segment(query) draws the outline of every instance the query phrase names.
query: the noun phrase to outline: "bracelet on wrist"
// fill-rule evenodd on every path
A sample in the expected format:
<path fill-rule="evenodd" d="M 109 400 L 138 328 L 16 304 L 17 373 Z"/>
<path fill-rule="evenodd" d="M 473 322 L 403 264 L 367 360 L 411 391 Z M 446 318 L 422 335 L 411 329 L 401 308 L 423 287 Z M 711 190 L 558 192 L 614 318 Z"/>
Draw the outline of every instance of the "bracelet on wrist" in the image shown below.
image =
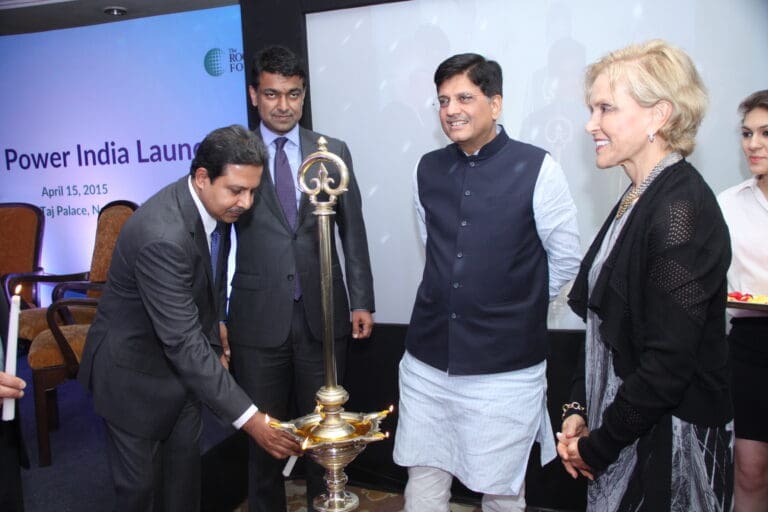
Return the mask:
<path fill-rule="evenodd" d="M 569 416 L 576 414 L 581 416 L 586 419 L 586 408 L 579 403 L 574 401 L 575 402 L 566 403 L 562 405 L 562 415 L 561 419 L 564 420 Z"/>

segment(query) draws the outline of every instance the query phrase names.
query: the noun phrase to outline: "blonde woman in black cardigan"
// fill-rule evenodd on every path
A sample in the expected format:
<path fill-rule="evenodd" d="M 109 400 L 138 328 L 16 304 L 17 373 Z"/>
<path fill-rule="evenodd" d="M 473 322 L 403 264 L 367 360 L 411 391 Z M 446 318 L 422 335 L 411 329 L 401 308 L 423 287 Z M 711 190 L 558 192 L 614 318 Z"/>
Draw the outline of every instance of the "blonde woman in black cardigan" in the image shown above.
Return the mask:
<path fill-rule="evenodd" d="M 726 273 L 730 262 L 729 234 L 713 192 L 685 157 L 692 152 L 696 133 L 706 107 L 706 92 L 693 63 L 683 51 L 656 39 L 610 53 L 588 68 L 586 79 L 587 104 L 591 113 L 586 128 L 595 141 L 597 167 L 604 169 L 621 165 L 632 183 L 609 216 L 587 253 L 568 299 L 572 309 L 586 321 L 586 344 L 574 383 L 571 402 L 564 405 L 562 431 L 558 436 L 558 452 L 566 469 L 573 477 L 583 475 L 590 479 L 587 511 L 730 511 L 732 496 L 732 405 L 729 397 L 725 332 Z"/>

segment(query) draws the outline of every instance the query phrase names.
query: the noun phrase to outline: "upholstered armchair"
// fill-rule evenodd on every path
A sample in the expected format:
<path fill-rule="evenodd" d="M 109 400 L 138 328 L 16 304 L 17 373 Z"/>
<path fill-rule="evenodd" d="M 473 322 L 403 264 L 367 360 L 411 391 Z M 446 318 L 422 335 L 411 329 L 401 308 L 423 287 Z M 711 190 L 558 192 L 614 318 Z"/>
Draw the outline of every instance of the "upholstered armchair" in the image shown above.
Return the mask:
<path fill-rule="evenodd" d="M 58 282 L 53 291 L 51 305 L 47 308 L 30 309 L 21 312 L 20 319 L 19 336 L 30 335 L 31 327 L 23 325 L 25 321 L 30 323 L 43 321 L 43 329 L 38 325 L 33 325 L 39 331 L 33 336 L 27 359 L 32 373 L 40 467 L 50 465 L 51 457 L 49 431 L 57 429 L 59 419 L 56 395 L 56 386 L 76 376 L 87 333 L 95 313 L 101 288 L 106 281 L 113 251 L 119 234 L 124 224 L 137 208 L 136 204 L 126 201 L 114 201 L 102 207 L 99 213 L 90 271 L 47 279 L 42 276 L 28 276 L 34 280 Z M 73 277 L 77 280 L 60 282 L 62 277 Z M 82 296 L 74 298 L 67 295 L 78 291 Z M 24 276 L 16 276 L 19 281 L 23 281 Z"/>
<path fill-rule="evenodd" d="M 89 270 L 75 273 L 63 274 L 54 274 L 39 272 L 9 274 L 6 278 L 6 289 L 13 290 L 18 283 L 27 288 L 36 287 L 40 284 L 54 285 L 66 283 L 66 287 L 54 288 L 53 300 L 57 299 L 56 293 L 63 294 L 67 292 L 83 293 L 90 297 L 98 297 L 100 287 L 106 280 L 113 248 L 122 225 L 137 207 L 134 202 L 119 200 L 108 203 L 100 209 L 93 253 Z M 41 307 L 22 308 L 19 320 L 19 340 L 30 344 L 38 334 L 48 329 L 47 308 Z M 61 324 L 87 324 L 94 318 L 95 309 L 87 307 L 74 306 L 60 309 L 56 321 Z"/>
<path fill-rule="evenodd" d="M 9 287 L 7 282 L 9 274 L 22 273 L 39 273 L 43 270 L 40 266 L 41 252 L 45 221 L 44 214 L 39 207 L 25 203 L 0 203 L 0 283 L 2 287 L 0 293 L 5 293 L 9 302 L 13 290 Z M 20 294 L 25 307 L 37 306 L 37 286 L 32 283 L 24 283 Z"/>

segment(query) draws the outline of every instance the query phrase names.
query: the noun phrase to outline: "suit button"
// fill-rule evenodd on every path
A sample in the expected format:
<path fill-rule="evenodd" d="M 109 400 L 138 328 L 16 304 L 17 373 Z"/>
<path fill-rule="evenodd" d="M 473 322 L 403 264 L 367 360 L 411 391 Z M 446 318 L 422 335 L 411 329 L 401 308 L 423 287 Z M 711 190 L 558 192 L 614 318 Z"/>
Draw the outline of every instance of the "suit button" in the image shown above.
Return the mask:
<path fill-rule="evenodd" d="M 460 224 L 463 228 L 464 227 L 468 225 L 468 221 L 464 219 L 462 220 L 461 220 Z"/>
<path fill-rule="evenodd" d="M 471 195 L 471 191 L 469 190 L 465 190 L 464 193 L 465 196 L 469 196 Z"/>
<path fill-rule="evenodd" d="M 457 254 L 457 258 L 463 258 L 463 252 L 461 251 L 460 250 Z"/>
<path fill-rule="evenodd" d="M 458 282 L 453 282 L 452 285 L 453 288 L 456 289 L 460 287 L 460 283 Z"/>
<path fill-rule="evenodd" d="M 292 281 L 294 279 L 294 275 L 288 275 L 287 278 L 287 280 Z"/>
<path fill-rule="evenodd" d="M 455 313 L 451 313 L 450 316 L 451 319 L 455 319 L 459 316 Z"/>

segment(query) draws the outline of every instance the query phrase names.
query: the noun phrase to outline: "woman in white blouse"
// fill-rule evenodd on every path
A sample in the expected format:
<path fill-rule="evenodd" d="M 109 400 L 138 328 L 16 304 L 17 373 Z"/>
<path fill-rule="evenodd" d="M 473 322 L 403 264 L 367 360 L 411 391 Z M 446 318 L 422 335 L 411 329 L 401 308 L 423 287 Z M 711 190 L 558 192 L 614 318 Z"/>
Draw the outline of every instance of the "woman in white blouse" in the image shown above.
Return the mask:
<path fill-rule="evenodd" d="M 768 425 L 764 422 L 768 415 L 768 395 L 765 384 L 768 370 L 768 312 L 760 311 L 760 305 L 753 309 L 730 309 L 732 327 L 729 337 L 733 375 L 734 422 L 736 435 L 735 450 L 735 482 L 734 503 L 736 512 L 768 511 Z M 731 235 L 732 261 L 727 278 L 729 291 L 762 295 L 768 294 L 768 90 L 762 90 L 751 95 L 741 103 L 739 110 L 742 114 L 742 148 L 753 177 L 721 193 L 718 198 Z"/>

